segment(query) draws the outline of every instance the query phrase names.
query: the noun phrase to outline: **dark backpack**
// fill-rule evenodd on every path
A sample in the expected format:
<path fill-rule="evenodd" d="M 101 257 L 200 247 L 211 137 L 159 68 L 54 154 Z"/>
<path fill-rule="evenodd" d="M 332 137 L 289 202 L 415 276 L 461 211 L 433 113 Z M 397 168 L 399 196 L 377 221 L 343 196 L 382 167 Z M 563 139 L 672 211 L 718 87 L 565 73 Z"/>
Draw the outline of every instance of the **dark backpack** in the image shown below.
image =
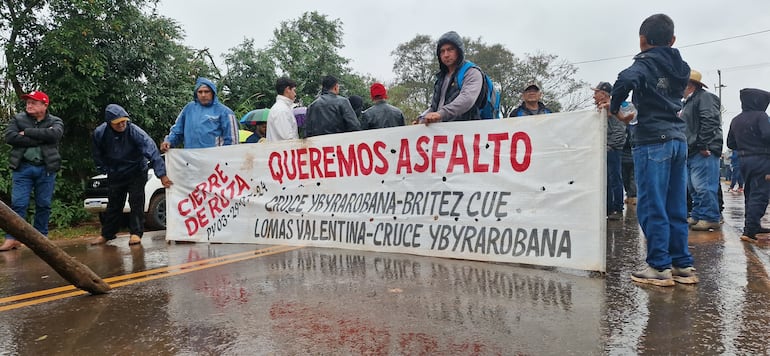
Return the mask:
<path fill-rule="evenodd" d="M 459 89 L 461 89 L 465 73 L 470 68 L 476 68 L 482 73 L 482 87 L 478 97 L 474 105 L 479 109 L 479 114 L 482 119 L 500 119 L 500 92 L 496 90 L 493 83 L 486 73 L 471 61 L 465 61 L 465 62 L 458 71 L 456 81 Z"/>

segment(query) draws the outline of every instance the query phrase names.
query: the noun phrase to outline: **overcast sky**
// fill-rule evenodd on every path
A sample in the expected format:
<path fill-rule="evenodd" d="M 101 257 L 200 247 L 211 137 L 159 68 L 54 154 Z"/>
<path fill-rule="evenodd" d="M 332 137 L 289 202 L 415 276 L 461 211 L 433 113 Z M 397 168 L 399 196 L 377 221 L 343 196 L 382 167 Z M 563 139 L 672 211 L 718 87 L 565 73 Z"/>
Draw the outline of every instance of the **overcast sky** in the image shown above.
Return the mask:
<path fill-rule="evenodd" d="M 661 12 L 671 16 L 675 23 L 676 44 L 691 67 L 702 72 L 704 81 L 715 94 L 718 81 L 717 69 L 722 69 L 723 103 L 727 111 L 723 118 L 725 125 L 740 112 L 739 89 L 749 87 L 770 90 L 770 31 L 743 37 L 689 47 L 691 45 L 770 30 L 770 0 L 634 1 L 604 0 L 581 1 L 425 0 L 356 1 L 346 0 L 243 1 L 227 0 L 160 0 L 157 12 L 179 22 L 186 34 L 185 44 L 198 49 L 208 48 L 221 64 L 222 54 L 241 43 L 244 38 L 253 38 L 258 48 L 266 47 L 281 21 L 297 19 L 303 12 L 314 11 L 342 21 L 345 47 L 339 53 L 350 59 L 354 70 L 363 74 L 368 73 L 385 82 L 392 80 L 393 57 L 389 54 L 399 45 L 421 34 L 437 38 L 446 31 L 453 30 L 464 36 L 481 39 L 488 44 L 502 44 L 517 55 L 540 52 L 557 55 L 572 63 L 623 56 L 624 58 L 576 65 L 579 69 L 576 77 L 594 85 L 600 81 L 614 82 L 618 72 L 631 64 L 631 59 L 638 51 L 638 29 L 643 19 L 652 14 Z"/>

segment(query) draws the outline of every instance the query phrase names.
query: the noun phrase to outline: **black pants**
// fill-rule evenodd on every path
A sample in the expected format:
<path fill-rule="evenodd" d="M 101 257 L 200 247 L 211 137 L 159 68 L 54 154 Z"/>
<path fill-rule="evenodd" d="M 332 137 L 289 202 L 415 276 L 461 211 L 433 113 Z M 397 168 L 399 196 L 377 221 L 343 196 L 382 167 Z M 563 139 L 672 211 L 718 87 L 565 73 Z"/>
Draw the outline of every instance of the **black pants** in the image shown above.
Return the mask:
<path fill-rule="evenodd" d="M 766 211 L 770 197 L 770 182 L 765 180 L 765 175 L 770 173 L 770 160 L 765 156 L 749 156 L 747 157 L 741 157 L 741 173 L 745 180 L 744 192 L 745 210 L 744 235 L 753 236 L 760 231 L 760 222 Z"/>
<path fill-rule="evenodd" d="M 120 227 L 120 222 L 127 195 L 130 208 L 130 214 L 128 224 L 130 234 L 142 237 L 145 220 L 144 211 L 145 197 L 144 188 L 147 181 L 147 171 L 137 171 L 137 172 L 114 178 L 108 176 L 109 191 L 108 196 L 108 203 L 102 223 L 102 235 L 106 240 L 113 240 Z"/>
<path fill-rule="evenodd" d="M 634 166 L 633 161 L 622 161 L 621 165 L 622 171 L 621 176 L 622 174 L 623 185 L 626 192 L 626 196 L 629 198 L 635 198 L 637 195 L 637 189 L 634 174 Z"/>

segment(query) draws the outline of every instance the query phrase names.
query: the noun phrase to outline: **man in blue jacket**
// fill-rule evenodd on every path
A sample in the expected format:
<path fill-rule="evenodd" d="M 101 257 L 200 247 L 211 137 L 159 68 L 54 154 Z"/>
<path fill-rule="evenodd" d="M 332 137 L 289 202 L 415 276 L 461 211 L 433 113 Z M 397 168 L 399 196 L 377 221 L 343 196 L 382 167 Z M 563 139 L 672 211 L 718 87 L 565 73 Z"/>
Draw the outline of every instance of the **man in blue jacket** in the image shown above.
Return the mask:
<path fill-rule="evenodd" d="M 172 183 L 166 175 L 165 164 L 154 142 L 147 133 L 138 126 L 130 122 L 128 113 L 120 105 L 110 104 L 105 108 L 105 122 L 95 129 L 92 139 L 92 151 L 95 164 L 99 171 L 106 174 L 109 188 L 107 208 L 103 217 L 101 236 L 91 241 L 92 245 L 103 244 L 115 238 L 119 228 L 120 218 L 127 195 L 130 207 L 129 228 L 130 236 L 129 245 L 139 244 L 143 235 L 145 198 L 144 189 L 147 179 L 149 164 L 165 188 L 170 187 Z"/>
<path fill-rule="evenodd" d="M 639 35 L 641 52 L 634 57 L 634 63 L 619 74 L 612 91 L 609 111 L 628 124 L 634 115 L 621 116 L 619 112 L 621 104 L 633 89 L 632 101 L 637 109 L 637 123 L 633 138 L 633 154 L 638 192 L 637 216 L 647 242 L 647 268 L 631 274 L 632 281 L 663 286 L 673 286 L 676 282 L 690 284 L 699 282 L 693 267 L 693 258 L 688 249 L 688 233 L 686 191 L 686 161 L 687 157 L 686 124 L 677 114 L 682 108 L 682 99 L 690 74 L 690 67 L 681 57 L 678 50 L 671 47 L 675 41 L 673 21 L 667 15 L 657 14 L 646 18 L 640 26 Z"/>
<path fill-rule="evenodd" d="M 239 135 L 239 127 L 233 111 L 218 100 L 216 85 L 208 79 L 202 77 L 197 79 L 193 95 L 193 100 L 186 105 L 178 116 L 168 135 L 161 144 L 161 152 L 165 152 L 172 147 L 197 148 L 204 148 L 237 144 Z"/>

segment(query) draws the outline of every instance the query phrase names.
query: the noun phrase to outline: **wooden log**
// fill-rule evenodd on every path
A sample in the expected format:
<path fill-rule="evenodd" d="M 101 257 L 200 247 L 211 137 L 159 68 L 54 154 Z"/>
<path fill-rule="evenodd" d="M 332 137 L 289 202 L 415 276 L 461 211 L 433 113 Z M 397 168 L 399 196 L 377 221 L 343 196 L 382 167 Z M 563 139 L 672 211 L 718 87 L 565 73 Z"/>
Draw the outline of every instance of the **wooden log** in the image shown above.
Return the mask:
<path fill-rule="evenodd" d="M 76 287 L 92 294 L 104 294 L 110 290 L 110 286 L 106 283 L 88 267 L 76 260 L 50 241 L 30 224 L 20 217 L 8 206 L 0 200 L 0 228 L 14 237 L 20 242 L 24 244 L 56 271 L 60 275 Z"/>

